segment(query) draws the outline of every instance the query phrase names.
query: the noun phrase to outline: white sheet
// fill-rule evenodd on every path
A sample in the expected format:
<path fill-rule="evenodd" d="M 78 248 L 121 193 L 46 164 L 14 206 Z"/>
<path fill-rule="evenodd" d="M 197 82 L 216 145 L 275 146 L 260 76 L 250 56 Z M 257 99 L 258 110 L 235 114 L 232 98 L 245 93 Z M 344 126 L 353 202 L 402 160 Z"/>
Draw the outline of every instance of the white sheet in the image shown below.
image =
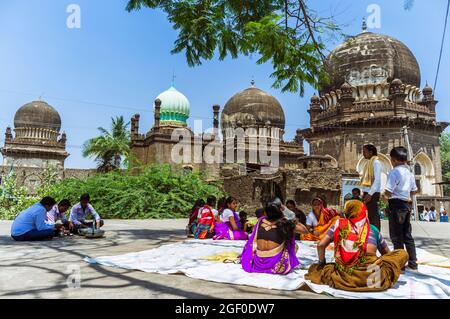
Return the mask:
<path fill-rule="evenodd" d="M 298 269 L 286 276 L 265 274 L 246 273 L 239 264 L 224 263 L 201 260 L 205 257 L 224 252 L 241 252 L 245 241 L 188 240 L 183 242 L 161 246 L 154 249 L 115 256 L 108 256 L 93 258 L 86 257 L 86 261 L 90 263 L 96 263 L 108 266 L 164 274 L 184 273 L 188 277 L 216 282 L 251 286 L 270 289 L 287 290 L 295 290 L 307 284 L 315 293 L 326 293 L 337 297 L 348 298 L 434 298 L 450 298 L 450 269 L 421 265 L 418 273 L 411 272 L 401 275 L 396 286 L 384 292 L 374 293 L 359 293 L 337 290 L 324 285 L 316 285 L 304 279 L 308 267 L 317 260 L 317 255 L 314 242 L 298 242 L 299 248 L 297 254 L 301 263 Z M 435 259 L 439 257 L 440 261 L 446 258 L 429 254 L 424 250 L 417 248 L 418 260 L 427 260 L 431 256 Z M 333 261 L 333 251 L 327 251 L 327 261 Z"/>

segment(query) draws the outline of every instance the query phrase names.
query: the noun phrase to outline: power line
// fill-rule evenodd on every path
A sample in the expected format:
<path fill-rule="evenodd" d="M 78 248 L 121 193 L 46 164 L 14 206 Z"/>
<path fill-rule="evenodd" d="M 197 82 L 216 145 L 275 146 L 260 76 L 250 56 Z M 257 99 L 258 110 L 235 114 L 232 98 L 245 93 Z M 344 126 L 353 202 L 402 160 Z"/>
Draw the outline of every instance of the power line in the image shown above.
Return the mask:
<path fill-rule="evenodd" d="M 447 5 L 446 14 L 445 18 L 443 34 L 441 42 L 440 52 L 438 62 L 437 68 L 434 85 L 433 92 L 434 90 L 435 92 L 438 79 L 439 69 L 440 71 L 440 66 L 443 50 L 444 43 L 445 41 L 445 37 L 447 26 L 449 12 L 450 4 L 450 0 L 448 0 Z"/>

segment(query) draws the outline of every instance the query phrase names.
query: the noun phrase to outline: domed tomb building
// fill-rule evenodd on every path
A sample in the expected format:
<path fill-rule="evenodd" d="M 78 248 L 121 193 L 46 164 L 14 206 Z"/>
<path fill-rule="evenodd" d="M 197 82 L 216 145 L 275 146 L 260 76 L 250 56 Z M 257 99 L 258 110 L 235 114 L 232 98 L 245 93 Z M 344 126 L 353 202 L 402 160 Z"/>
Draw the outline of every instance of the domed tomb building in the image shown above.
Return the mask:
<path fill-rule="evenodd" d="M 305 156 L 303 146 L 303 138 L 297 133 L 292 141 L 284 141 L 285 115 L 282 107 L 277 98 L 258 88 L 253 81 L 251 86 L 232 96 L 225 104 L 221 114 L 219 104 L 212 107 L 212 122 L 213 132 L 194 135 L 186 123 L 189 113 L 189 103 L 186 97 L 172 87 L 156 98 L 154 105 L 154 124 L 147 134 L 139 134 L 140 115 L 136 114 L 131 118 L 131 147 L 138 164 L 162 163 L 179 164 L 174 160 L 173 153 L 178 154 L 178 150 L 174 152 L 179 143 L 179 134 L 172 136 L 177 129 L 183 129 L 192 137 L 180 139 L 192 152 L 181 165 L 186 168 L 206 172 L 211 180 L 222 180 L 225 191 L 239 201 L 240 208 L 252 212 L 276 196 L 280 197 L 283 201 L 294 198 L 302 209 L 307 209 L 313 196 L 320 194 L 325 195 L 330 205 L 339 206 L 340 186 L 343 171 L 336 167 L 336 160 L 329 156 Z M 212 144 L 220 152 L 215 153 L 215 163 L 208 163 L 205 158 L 195 158 L 194 153 L 196 149 L 203 153 Z M 208 123 L 202 122 L 203 129 L 210 127 Z M 272 162 L 267 157 L 277 159 Z M 219 123 L 222 136 L 219 135 Z"/>
<path fill-rule="evenodd" d="M 437 183 L 442 181 L 440 154 L 439 135 L 449 124 L 436 121 L 436 102 L 432 89 L 427 85 L 421 90 L 421 77 L 419 65 L 414 55 L 405 44 L 392 37 L 363 30 L 363 32 L 346 41 L 335 48 L 328 57 L 325 65 L 330 79 L 320 87 L 319 96 L 312 96 L 309 110 L 311 127 L 300 132 L 310 145 L 310 154 L 315 155 L 329 155 L 336 159 L 339 167 L 346 171 L 355 171 L 361 174 L 366 161 L 362 156 L 362 148 L 364 144 L 373 144 L 377 147 L 383 167 L 382 181 L 383 190 L 387 175 L 392 168 L 389 157 L 390 150 L 396 146 L 405 145 L 404 127 L 406 127 L 413 152 L 416 180 L 420 193 L 418 197 L 419 211 L 425 207 L 435 206 L 439 208 L 444 200 L 441 186 Z"/>
<path fill-rule="evenodd" d="M 59 114 L 54 108 L 44 101 L 34 101 L 24 105 L 17 110 L 14 119 L 14 131 L 10 127 L 6 127 L 4 147 L 0 149 L 3 156 L 3 167 L 16 168 L 14 167 L 41 169 L 51 166 L 59 169 L 63 169 L 65 160 L 69 155 L 66 151 L 66 133 L 60 134 L 61 126 L 61 119 Z"/>
<path fill-rule="evenodd" d="M 303 141 L 296 138 L 290 142 L 285 142 L 283 138 L 285 126 L 285 115 L 282 106 L 276 98 L 264 91 L 256 87 L 254 81 L 252 81 L 252 86 L 234 95 L 226 102 L 221 115 L 221 126 L 224 145 L 224 163 L 227 163 L 227 155 L 232 155 L 233 162 L 240 163 L 244 169 L 251 171 L 259 171 L 263 168 L 270 168 L 270 166 L 287 167 L 290 165 L 296 166 L 298 157 L 304 156 Z M 245 146 L 246 153 L 239 156 L 238 150 Z M 272 155 L 278 157 L 278 163 L 273 162 L 269 159 Z M 264 152 L 258 151 L 268 149 L 268 156 L 266 157 Z M 238 143 L 243 143 L 240 147 Z"/>
<path fill-rule="evenodd" d="M 201 157 L 196 158 L 194 148 L 199 149 L 201 156 L 206 144 L 214 140 L 214 134 L 204 138 L 201 134 L 196 136 L 188 126 L 187 121 L 190 115 L 190 103 L 186 96 L 181 93 L 173 85 L 169 89 L 158 95 L 154 102 L 153 110 L 154 116 L 154 126 L 145 134 L 139 134 L 140 114 L 135 114 L 131 119 L 131 148 L 135 157 L 133 160 L 138 164 L 162 163 L 179 164 L 184 168 L 192 170 L 201 170 L 210 173 L 210 176 L 217 177 L 219 169 L 219 164 L 206 164 Z M 219 111 L 219 107 L 215 106 L 216 118 Z M 181 147 L 175 148 L 176 145 L 180 146 L 180 139 L 185 148 Z"/>

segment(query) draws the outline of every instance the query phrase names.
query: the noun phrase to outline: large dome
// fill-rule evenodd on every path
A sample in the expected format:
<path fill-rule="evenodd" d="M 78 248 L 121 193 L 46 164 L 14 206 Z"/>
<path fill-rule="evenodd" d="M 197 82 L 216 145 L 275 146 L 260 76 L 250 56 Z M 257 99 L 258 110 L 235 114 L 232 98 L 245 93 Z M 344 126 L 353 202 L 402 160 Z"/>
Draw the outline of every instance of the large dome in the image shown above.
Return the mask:
<path fill-rule="evenodd" d="M 59 113 L 50 105 L 43 101 L 33 101 L 22 106 L 16 113 L 14 119 L 14 124 L 15 128 L 33 127 L 34 128 L 45 128 L 54 130 L 59 132 L 61 127 L 61 119 Z"/>
<path fill-rule="evenodd" d="M 225 105 L 222 113 L 221 120 L 222 129 L 231 128 L 235 128 L 239 126 L 245 128 L 249 127 L 268 126 L 277 127 L 284 130 L 285 122 L 285 116 L 282 108 L 278 100 L 271 95 L 253 86 L 234 95 Z"/>
<path fill-rule="evenodd" d="M 400 79 L 403 83 L 415 86 L 420 88 L 420 69 L 417 61 L 415 57 L 408 47 L 398 40 L 389 36 L 365 31 L 341 44 L 332 51 L 326 61 L 326 69 L 330 76 L 330 83 L 321 86 L 321 94 L 338 89 L 346 82 L 355 87 L 362 85 L 372 84 L 389 83 L 396 78 Z"/>

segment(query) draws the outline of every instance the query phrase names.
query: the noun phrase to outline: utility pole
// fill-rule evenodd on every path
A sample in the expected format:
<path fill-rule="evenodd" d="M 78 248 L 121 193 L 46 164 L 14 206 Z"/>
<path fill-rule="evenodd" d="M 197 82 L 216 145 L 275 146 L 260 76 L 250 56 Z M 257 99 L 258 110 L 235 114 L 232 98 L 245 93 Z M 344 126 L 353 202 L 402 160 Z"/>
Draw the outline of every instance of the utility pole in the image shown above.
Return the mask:
<path fill-rule="evenodd" d="M 404 140 L 404 142 L 408 152 L 408 160 L 410 164 L 410 170 L 413 175 L 414 173 L 415 162 L 414 160 L 412 148 L 409 139 L 408 131 L 408 127 L 406 125 L 402 127 L 402 132 Z M 418 214 L 417 203 L 417 199 L 416 195 L 413 195 L 412 198 L 414 214 L 415 220 L 418 221 L 419 219 Z"/>

